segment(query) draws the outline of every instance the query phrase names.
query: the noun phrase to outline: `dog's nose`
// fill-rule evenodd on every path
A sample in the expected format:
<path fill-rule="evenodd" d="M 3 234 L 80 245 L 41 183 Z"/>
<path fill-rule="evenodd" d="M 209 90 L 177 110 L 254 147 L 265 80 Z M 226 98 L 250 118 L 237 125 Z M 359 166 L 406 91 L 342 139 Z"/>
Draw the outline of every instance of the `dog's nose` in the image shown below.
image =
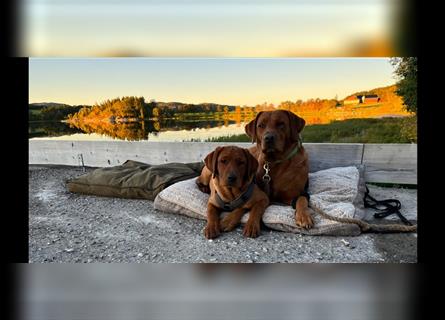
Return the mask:
<path fill-rule="evenodd" d="M 229 183 L 233 183 L 237 180 L 237 176 L 233 174 L 230 174 L 227 178 L 227 179 Z"/>
<path fill-rule="evenodd" d="M 264 137 L 265 142 L 268 143 L 273 143 L 274 141 L 274 135 L 270 134 L 266 134 Z"/>

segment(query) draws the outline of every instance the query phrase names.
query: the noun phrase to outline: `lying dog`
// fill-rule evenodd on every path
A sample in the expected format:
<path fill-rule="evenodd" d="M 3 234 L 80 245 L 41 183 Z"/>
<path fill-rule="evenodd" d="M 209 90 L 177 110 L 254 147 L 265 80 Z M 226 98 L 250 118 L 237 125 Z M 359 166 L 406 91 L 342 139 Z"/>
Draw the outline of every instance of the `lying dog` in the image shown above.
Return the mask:
<path fill-rule="evenodd" d="M 257 160 L 250 154 L 248 150 L 233 146 L 227 146 L 225 147 L 218 147 L 205 157 L 205 165 L 201 173 L 196 182 L 201 191 L 210 193 L 207 210 L 207 224 L 203 233 L 207 239 L 217 238 L 221 231 L 227 232 L 233 230 L 240 222 L 243 215 L 250 210 L 249 218 L 243 230 L 243 235 L 254 238 L 260 235 L 260 225 L 263 214 L 269 203 L 268 196 L 255 184 L 255 177 L 258 166 Z M 224 211 L 231 212 L 220 221 L 219 214 Z"/>
<path fill-rule="evenodd" d="M 277 202 L 292 205 L 296 210 L 295 215 L 295 219 L 297 226 L 308 229 L 313 226 L 313 221 L 308 208 L 308 204 L 309 196 L 307 192 L 308 184 L 308 157 L 301 143 L 300 134 L 305 124 L 305 120 L 288 111 L 282 110 L 259 112 L 255 119 L 246 125 L 245 130 L 248 136 L 252 138 L 252 142 L 256 142 L 255 146 L 249 149 L 250 153 L 259 161 L 259 166 L 256 177 L 258 184 L 268 195 L 271 202 Z"/>

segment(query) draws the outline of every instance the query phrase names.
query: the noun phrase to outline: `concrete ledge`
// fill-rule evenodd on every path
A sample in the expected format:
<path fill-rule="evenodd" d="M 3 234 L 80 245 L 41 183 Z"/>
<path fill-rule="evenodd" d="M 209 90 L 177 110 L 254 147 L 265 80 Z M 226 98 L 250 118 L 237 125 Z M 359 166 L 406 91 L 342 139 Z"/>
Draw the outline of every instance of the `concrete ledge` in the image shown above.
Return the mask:
<path fill-rule="evenodd" d="M 77 141 L 43 140 L 29 140 L 29 164 L 53 164 L 79 166 L 104 167 L 120 165 L 128 159 L 154 164 L 159 164 L 171 162 L 195 162 L 202 161 L 209 152 L 222 145 L 235 145 L 245 148 L 251 147 L 252 143 L 186 142 L 118 141 Z M 417 144 L 377 144 L 333 143 L 305 143 L 304 145 L 309 155 L 311 172 L 333 167 L 365 164 L 366 171 L 365 176 L 367 182 L 374 182 L 408 184 L 417 184 Z"/>

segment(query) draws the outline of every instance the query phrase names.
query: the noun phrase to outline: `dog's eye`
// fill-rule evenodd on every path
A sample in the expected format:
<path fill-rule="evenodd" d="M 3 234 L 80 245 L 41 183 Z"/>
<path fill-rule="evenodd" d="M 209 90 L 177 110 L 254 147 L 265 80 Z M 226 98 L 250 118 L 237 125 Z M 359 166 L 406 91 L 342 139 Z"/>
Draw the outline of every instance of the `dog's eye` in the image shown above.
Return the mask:
<path fill-rule="evenodd" d="M 227 164 L 228 161 L 225 159 L 221 159 L 220 162 L 224 164 Z"/>
<path fill-rule="evenodd" d="M 240 166 L 245 164 L 245 162 L 243 161 L 239 161 L 236 163 Z"/>
<path fill-rule="evenodd" d="M 265 128 L 265 124 L 263 123 L 262 123 L 257 126 L 260 128 Z"/>
<path fill-rule="evenodd" d="M 286 126 L 283 124 L 285 123 L 281 122 L 277 124 L 277 128 L 282 129 Z"/>

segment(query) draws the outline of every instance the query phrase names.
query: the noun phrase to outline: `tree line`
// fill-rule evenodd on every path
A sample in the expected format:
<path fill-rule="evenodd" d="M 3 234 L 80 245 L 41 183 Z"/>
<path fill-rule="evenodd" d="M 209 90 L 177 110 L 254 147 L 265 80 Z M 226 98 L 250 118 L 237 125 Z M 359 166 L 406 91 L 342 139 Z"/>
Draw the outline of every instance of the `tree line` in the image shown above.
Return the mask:
<path fill-rule="evenodd" d="M 29 121 L 47 121 L 62 120 L 67 118 L 71 114 L 78 112 L 78 111 L 85 106 L 78 105 L 74 106 L 66 105 L 29 105 Z"/>
<path fill-rule="evenodd" d="M 221 120 L 245 121 L 255 117 L 258 112 L 278 109 L 287 110 L 299 114 L 323 113 L 344 106 L 342 100 L 334 99 L 309 99 L 305 101 L 300 99 L 293 101 L 284 101 L 276 105 L 266 102 L 252 106 L 238 106 L 209 103 L 194 104 L 177 102 L 158 102 L 154 100 L 146 101 L 144 97 L 126 96 L 104 101 L 90 106 L 73 106 L 50 103 L 42 107 L 42 104 L 31 104 L 29 112 L 30 120 L 58 120 L 67 119 L 71 122 L 88 121 L 106 121 L 119 123 L 147 119 L 180 119 L 186 116 L 195 115 L 199 117 L 210 117 Z M 356 94 L 366 94 L 371 93 L 378 94 L 381 99 L 382 104 L 381 108 L 397 110 L 405 102 L 406 107 L 407 101 L 399 96 L 400 92 L 396 85 L 361 92 Z"/>

